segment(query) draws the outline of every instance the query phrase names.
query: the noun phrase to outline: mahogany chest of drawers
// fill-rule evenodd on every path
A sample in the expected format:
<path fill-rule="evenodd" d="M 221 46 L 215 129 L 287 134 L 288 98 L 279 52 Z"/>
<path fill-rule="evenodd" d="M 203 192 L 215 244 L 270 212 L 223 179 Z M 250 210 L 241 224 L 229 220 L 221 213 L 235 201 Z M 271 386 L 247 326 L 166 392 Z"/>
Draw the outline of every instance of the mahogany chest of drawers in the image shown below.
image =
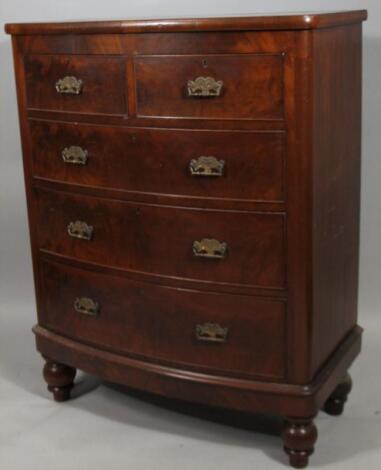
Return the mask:
<path fill-rule="evenodd" d="M 56 401 L 68 400 L 77 368 L 110 380 L 165 396 L 249 412 L 276 413 L 286 418 L 282 441 L 293 467 L 306 467 L 318 434 L 313 419 L 321 408 L 332 414 L 340 414 L 352 384 L 346 372 L 360 349 L 361 328 L 357 324 L 357 300 L 361 130 L 361 33 L 366 11 L 262 17 L 6 25 L 6 31 L 12 34 L 39 324 L 34 329 L 38 349 L 46 360 L 43 374 Z"/>

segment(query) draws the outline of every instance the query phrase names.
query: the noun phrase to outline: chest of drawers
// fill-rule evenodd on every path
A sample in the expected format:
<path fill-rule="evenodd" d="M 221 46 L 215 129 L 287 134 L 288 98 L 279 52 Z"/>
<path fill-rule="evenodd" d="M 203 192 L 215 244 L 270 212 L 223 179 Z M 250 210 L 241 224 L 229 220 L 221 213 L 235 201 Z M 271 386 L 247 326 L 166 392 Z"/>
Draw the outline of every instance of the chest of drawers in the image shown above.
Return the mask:
<path fill-rule="evenodd" d="M 352 385 L 347 370 L 360 349 L 361 328 L 357 324 L 357 295 L 361 134 L 361 31 L 366 11 L 262 17 L 6 25 L 6 31 L 12 35 L 39 324 L 34 329 L 38 349 L 46 360 L 43 374 L 56 401 L 68 400 L 77 368 L 110 380 L 164 396 L 249 412 L 277 413 L 285 418 L 283 441 L 293 467 L 306 467 L 318 434 L 313 420 L 321 408 L 332 414 L 340 414 Z"/>

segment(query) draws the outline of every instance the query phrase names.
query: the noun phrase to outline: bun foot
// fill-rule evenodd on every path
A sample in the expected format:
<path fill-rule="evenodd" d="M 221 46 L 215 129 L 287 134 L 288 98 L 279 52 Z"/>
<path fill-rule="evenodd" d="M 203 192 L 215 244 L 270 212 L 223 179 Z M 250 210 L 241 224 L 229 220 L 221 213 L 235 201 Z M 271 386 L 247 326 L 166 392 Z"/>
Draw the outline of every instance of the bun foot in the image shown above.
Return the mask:
<path fill-rule="evenodd" d="M 344 378 L 339 384 L 331 395 L 326 402 L 323 409 L 328 414 L 333 416 L 337 416 L 342 414 L 344 410 L 344 406 L 350 392 L 352 388 L 352 379 L 348 373 Z"/>
<path fill-rule="evenodd" d="M 310 456 L 314 451 L 314 444 L 316 443 L 318 434 L 317 429 L 311 418 L 287 418 L 282 435 L 285 453 L 288 453 L 290 465 L 294 468 L 304 468 L 308 466 Z"/>
<path fill-rule="evenodd" d="M 53 393 L 54 400 L 58 402 L 62 402 L 70 399 L 71 388 L 72 389 L 74 385 L 74 378 L 76 374 L 76 369 L 54 361 L 46 359 L 46 363 L 43 370 L 43 374 L 44 378 L 48 385 L 48 390 Z"/>
<path fill-rule="evenodd" d="M 300 451 L 286 450 L 289 456 L 289 460 L 290 464 L 291 467 L 299 469 L 307 467 L 309 462 L 309 457 L 311 454 L 305 451 Z"/>

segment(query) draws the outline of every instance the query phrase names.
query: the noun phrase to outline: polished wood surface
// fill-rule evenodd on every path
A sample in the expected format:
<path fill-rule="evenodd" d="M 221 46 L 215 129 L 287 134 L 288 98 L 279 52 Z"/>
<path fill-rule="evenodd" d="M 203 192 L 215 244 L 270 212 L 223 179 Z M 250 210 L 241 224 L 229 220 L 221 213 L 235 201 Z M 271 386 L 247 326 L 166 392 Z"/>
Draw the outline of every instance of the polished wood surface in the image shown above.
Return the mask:
<path fill-rule="evenodd" d="M 235 30 L 240 31 L 253 30 L 312 29 L 339 26 L 343 24 L 357 23 L 367 19 L 367 11 L 362 9 L 357 11 L 324 12 L 293 14 L 282 14 L 271 16 L 261 16 L 205 18 L 159 19 L 111 21 L 72 22 L 58 23 L 12 23 L 5 26 L 6 32 L 10 34 L 65 34 L 81 33 L 90 34 L 103 33 L 107 34 L 139 32 L 196 31 L 228 31 Z"/>
<path fill-rule="evenodd" d="M 150 56 L 138 57 L 134 59 L 134 68 L 136 84 L 136 95 L 137 116 L 148 117 L 171 117 L 200 119 L 204 118 L 215 119 L 283 119 L 283 90 L 282 77 L 283 55 L 260 54 L 230 55 L 225 55 L 191 56 Z M 187 92 L 187 84 L 189 80 L 194 80 L 199 77 L 210 77 L 223 83 L 221 96 L 212 96 L 207 98 L 197 97 L 188 97 Z"/>
<path fill-rule="evenodd" d="M 315 92 L 314 123 L 314 144 L 313 194 L 313 224 L 314 228 L 313 247 L 313 306 L 314 312 L 312 329 L 311 376 L 316 372 L 332 353 L 336 345 L 357 323 L 357 314 L 360 208 L 361 156 L 361 25 L 355 25 L 345 28 L 315 32 L 314 45 L 316 65 L 314 71 Z"/>
<path fill-rule="evenodd" d="M 54 110 L 72 112 L 87 112 L 107 114 L 127 114 L 127 108 L 125 94 L 125 85 L 124 62 L 119 58 L 106 58 L 74 56 L 63 56 L 31 55 L 26 58 L 25 65 L 27 88 L 27 107 L 33 109 Z M 83 90 L 78 95 L 72 94 L 61 94 L 57 92 L 56 87 L 57 81 L 67 76 L 73 76 L 83 81 Z"/>
<path fill-rule="evenodd" d="M 273 203 L 285 201 L 285 132 L 279 131 L 270 132 L 187 130 L 170 130 L 110 127 L 106 126 L 38 121 L 31 121 L 31 136 L 33 143 L 33 176 L 40 179 L 90 187 L 127 191 L 127 197 L 134 193 L 136 197 L 156 195 L 166 195 L 176 202 L 184 196 L 193 205 L 195 198 L 220 201 L 225 208 L 230 201 L 246 203 L 252 201 Z M 224 160 L 223 173 L 221 177 L 213 176 L 209 177 L 192 175 L 189 167 L 192 160 L 204 155 L 213 156 L 219 161 Z M 64 163 L 61 152 L 72 145 L 79 146 L 88 152 L 87 165 L 76 165 Z"/>
<path fill-rule="evenodd" d="M 284 417 L 311 417 L 322 407 L 340 382 L 354 359 L 360 351 L 362 330 L 358 327 L 341 343 L 331 361 L 327 363 L 308 385 L 300 385 L 267 380 L 263 381 L 222 375 L 200 373 L 192 370 L 144 361 L 125 355 L 118 354 L 71 339 L 40 326 L 36 325 L 33 330 L 36 336 L 37 349 L 63 363 L 102 377 L 107 380 L 128 385 L 135 388 L 174 398 L 244 411 L 278 414 Z"/>
<path fill-rule="evenodd" d="M 191 279 L 212 283 L 240 284 L 265 288 L 285 288 L 285 246 L 284 233 L 285 219 L 283 214 L 200 210 L 186 208 L 166 207 L 114 201 L 50 191 L 34 190 L 37 207 L 36 224 L 38 243 L 41 250 L 84 261 L 159 276 L 180 278 L 184 280 Z M 210 259 L 194 256 L 192 244 L 205 238 L 217 240 L 227 244 L 227 253 L 223 259 Z M 78 220 L 94 227 L 91 241 L 71 237 L 68 233 L 68 225 Z"/>
<path fill-rule="evenodd" d="M 48 385 L 48 389 L 53 395 L 55 401 L 60 402 L 66 401 L 70 399 L 70 395 L 71 391 L 74 386 L 74 380 L 76 373 L 76 369 L 68 366 L 46 358 L 46 363 L 43 370 L 43 375 L 45 380 Z"/>
<path fill-rule="evenodd" d="M 6 30 L 12 33 L 39 324 L 34 328 L 38 350 L 46 357 L 45 378 L 56 400 L 68 399 L 76 368 L 160 395 L 240 410 L 279 413 L 287 420 L 282 439 L 292 467 L 306 467 L 317 437 L 314 417 L 322 406 L 330 414 L 340 414 L 351 388 L 345 374 L 361 347 L 361 328 L 357 326 L 357 296 L 361 110 L 361 23 L 366 17 L 365 11 L 322 14 L 222 19 L 7 25 Z M 209 96 L 188 96 L 189 80 L 210 76 L 222 86 Z M 208 176 L 192 175 L 189 164 L 202 156 L 224 165 L 219 175 Z M 84 86 L 78 94 L 57 93 L 56 81 L 66 76 L 75 76 Z M 193 244 L 212 239 L 218 257 L 195 256 Z M 79 146 L 83 162 L 64 161 L 63 150 Z M 74 238 L 70 222 L 86 222 L 78 225 L 88 239 Z"/>
<path fill-rule="evenodd" d="M 317 429 L 313 421 L 314 416 L 309 419 L 307 418 L 300 419 L 296 418 L 288 418 L 283 431 L 282 436 L 285 451 L 289 455 L 291 466 L 295 468 L 305 468 L 308 464 L 309 457 L 314 451 L 314 446 L 317 440 L 318 434 Z"/>
<path fill-rule="evenodd" d="M 41 287 L 44 299 L 44 305 L 39 324 L 62 335 L 112 351 L 148 359 L 153 362 L 176 365 L 199 371 L 244 376 L 252 375 L 282 381 L 285 373 L 285 302 L 262 299 L 249 296 L 236 296 L 189 290 L 179 290 L 162 286 L 155 286 L 148 283 L 134 282 L 116 276 L 112 277 L 95 273 L 90 270 L 79 269 L 44 262 L 41 269 Z M 199 341 L 196 337 L 196 326 L 211 322 L 229 330 L 226 342 Z M 98 303 L 99 311 L 96 317 L 75 311 L 74 304 L 77 297 L 89 298 Z"/>

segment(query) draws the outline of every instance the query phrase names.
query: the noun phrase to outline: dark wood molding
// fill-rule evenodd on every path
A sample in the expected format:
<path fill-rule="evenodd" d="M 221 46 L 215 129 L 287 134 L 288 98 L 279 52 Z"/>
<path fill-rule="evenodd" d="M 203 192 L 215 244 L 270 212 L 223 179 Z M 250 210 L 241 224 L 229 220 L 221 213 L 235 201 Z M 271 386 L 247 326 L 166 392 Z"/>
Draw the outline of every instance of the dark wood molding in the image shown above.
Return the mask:
<path fill-rule="evenodd" d="M 367 20 L 367 10 L 359 10 L 358 11 L 336 12 L 305 14 L 292 14 L 268 16 L 229 17 L 205 18 L 165 19 L 130 20 L 114 21 L 69 22 L 61 23 L 11 23 L 5 25 L 5 31 L 9 34 L 17 35 L 32 34 L 113 34 L 158 32 L 205 31 L 244 31 L 267 30 L 303 30 L 325 28 L 361 22 Z"/>
<path fill-rule="evenodd" d="M 342 343 L 312 382 L 304 385 L 294 385 L 286 383 L 254 381 L 207 374 L 155 364 L 96 348 L 57 334 L 40 326 L 36 326 L 32 329 L 36 336 L 37 349 L 45 356 L 53 357 L 58 361 L 112 381 L 140 389 L 181 399 L 219 406 L 255 412 L 259 411 L 280 414 L 284 416 L 302 417 L 315 415 L 335 389 L 337 385 L 361 349 L 362 328 L 356 328 Z"/>

